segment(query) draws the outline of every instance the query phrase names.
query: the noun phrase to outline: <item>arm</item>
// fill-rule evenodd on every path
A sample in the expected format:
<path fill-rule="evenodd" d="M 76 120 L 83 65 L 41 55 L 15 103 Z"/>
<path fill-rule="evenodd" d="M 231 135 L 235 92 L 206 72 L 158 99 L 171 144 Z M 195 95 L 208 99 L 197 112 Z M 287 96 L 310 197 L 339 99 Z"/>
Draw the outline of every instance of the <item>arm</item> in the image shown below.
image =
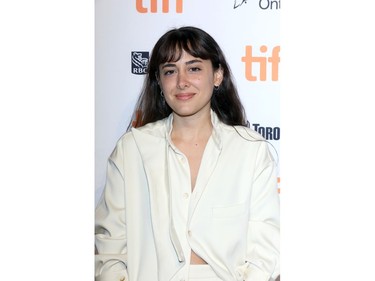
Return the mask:
<path fill-rule="evenodd" d="M 127 281 L 128 277 L 126 269 L 127 263 L 127 244 L 125 214 L 125 204 L 124 181 L 121 166 L 122 152 L 118 146 L 112 154 L 108 162 L 106 184 L 101 198 L 95 211 L 95 245 L 97 252 L 95 259 L 95 281 Z"/>
<path fill-rule="evenodd" d="M 257 163 L 254 178 L 252 185 L 252 191 L 250 211 L 250 217 L 248 225 L 247 243 L 247 258 L 244 264 L 238 270 L 240 280 L 249 281 L 264 281 L 275 280 L 279 275 L 279 210 L 279 195 L 277 189 L 277 179 L 275 166 L 266 144 L 264 142 L 258 152 Z"/>

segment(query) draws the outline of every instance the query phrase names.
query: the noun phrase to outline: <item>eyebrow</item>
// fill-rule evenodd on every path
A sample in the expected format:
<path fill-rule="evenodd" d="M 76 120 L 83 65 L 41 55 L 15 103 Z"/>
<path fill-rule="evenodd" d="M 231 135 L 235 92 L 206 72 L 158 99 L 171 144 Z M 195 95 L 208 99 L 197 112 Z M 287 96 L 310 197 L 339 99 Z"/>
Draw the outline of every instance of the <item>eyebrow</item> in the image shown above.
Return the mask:
<path fill-rule="evenodd" d="M 200 63 L 203 61 L 198 59 L 194 59 L 189 61 L 188 61 L 184 64 L 186 65 L 190 65 L 196 63 Z M 168 64 L 164 64 L 162 67 L 162 69 L 168 67 L 173 67 L 177 65 L 174 63 L 166 63 Z"/>

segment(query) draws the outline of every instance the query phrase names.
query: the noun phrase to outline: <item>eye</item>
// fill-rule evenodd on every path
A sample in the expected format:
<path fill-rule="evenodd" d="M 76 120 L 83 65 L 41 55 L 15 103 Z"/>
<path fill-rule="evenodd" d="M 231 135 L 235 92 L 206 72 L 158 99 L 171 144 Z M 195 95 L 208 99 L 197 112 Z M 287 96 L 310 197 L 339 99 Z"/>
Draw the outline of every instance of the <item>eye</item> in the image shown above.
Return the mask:
<path fill-rule="evenodd" d="M 201 70 L 201 68 L 196 66 L 194 67 L 192 67 L 188 70 L 192 72 L 197 72 Z"/>
<path fill-rule="evenodd" d="M 175 70 L 171 69 L 167 70 L 169 69 L 167 69 L 163 71 L 163 75 L 166 76 L 173 75 L 171 74 L 175 73 Z"/>

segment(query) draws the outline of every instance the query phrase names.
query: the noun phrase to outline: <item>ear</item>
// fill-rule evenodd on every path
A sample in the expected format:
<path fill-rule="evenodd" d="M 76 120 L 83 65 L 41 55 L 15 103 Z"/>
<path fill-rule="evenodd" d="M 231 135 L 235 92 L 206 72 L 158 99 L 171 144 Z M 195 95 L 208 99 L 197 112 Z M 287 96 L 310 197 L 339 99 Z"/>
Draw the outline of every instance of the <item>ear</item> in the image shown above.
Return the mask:
<path fill-rule="evenodd" d="M 214 72 L 214 85 L 216 86 L 220 86 L 221 82 L 222 84 L 223 78 L 223 70 L 221 66 Z"/>

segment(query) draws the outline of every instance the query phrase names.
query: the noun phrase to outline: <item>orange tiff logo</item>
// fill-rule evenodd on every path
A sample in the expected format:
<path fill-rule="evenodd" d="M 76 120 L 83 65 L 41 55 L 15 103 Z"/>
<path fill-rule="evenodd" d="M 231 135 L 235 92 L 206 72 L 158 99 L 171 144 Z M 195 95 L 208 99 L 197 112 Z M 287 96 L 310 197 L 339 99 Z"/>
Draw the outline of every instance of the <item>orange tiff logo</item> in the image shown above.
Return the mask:
<path fill-rule="evenodd" d="M 147 1 L 149 4 L 148 8 L 147 6 L 145 7 L 143 2 L 146 2 L 143 0 L 136 0 L 136 8 L 139 13 L 146 13 L 150 12 L 153 13 L 157 13 L 158 11 L 158 2 L 160 2 L 160 0 L 151 0 Z M 169 13 L 169 8 L 170 0 L 161 0 L 162 2 L 162 12 L 165 13 Z M 176 0 L 176 13 L 182 13 L 183 11 L 183 0 Z"/>
<path fill-rule="evenodd" d="M 272 55 L 267 57 L 267 53 L 268 49 L 264 44 L 260 48 L 260 52 L 265 55 L 259 56 L 253 56 L 253 46 L 246 46 L 246 52 L 245 56 L 243 56 L 241 60 L 245 63 L 245 75 L 247 80 L 252 81 L 257 81 L 258 77 L 253 72 L 254 68 L 254 64 L 258 64 L 259 74 L 259 81 L 267 81 L 267 64 L 271 65 L 271 77 L 272 81 L 278 81 L 279 66 L 280 58 L 279 54 L 280 50 L 280 46 L 275 46 L 272 50 Z"/>

